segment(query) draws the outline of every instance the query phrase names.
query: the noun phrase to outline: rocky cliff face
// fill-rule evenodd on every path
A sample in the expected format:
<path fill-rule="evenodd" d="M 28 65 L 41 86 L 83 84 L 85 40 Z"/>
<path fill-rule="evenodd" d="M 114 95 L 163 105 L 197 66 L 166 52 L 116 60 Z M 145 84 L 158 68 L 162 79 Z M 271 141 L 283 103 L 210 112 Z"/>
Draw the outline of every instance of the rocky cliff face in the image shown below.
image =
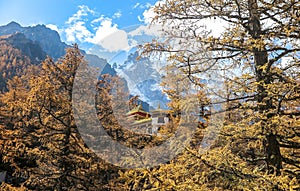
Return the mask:
<path fill-rule="evenodd" d="M 145 58 L 137 59 L 138 55 L 137 50 L 128 55 L 126 60 L 124 62 L 114 63 L 112 64 L 114 69 L 116 70 L 118 75 L 123 78 L 127 81 L 129 91 L 133 95 L 139 95 L 142 100 L 150 104 L 151 107 L 156 108 L 159 103 L 163 109 L 166 105 L 168 101 L 167 95 L 163 94 L 160 86 L 161 80 L 160 68 L 157 68 L 155 64 L 149 58 Z"/>
<path fill-rule="evenodd" d="M 19 24 L 15 22 L 10 22 L 10 23 L 4 26 L 0 26 L 0 36 L 12 34 L 14 34 L 14 33 L 23 31 L 23 27 Z"/>
<path fill-rule="evenodd" d="M 26 38 L 24 34 L 18 32 L 11 35 L 3 36 L 1 37 L 1 41 L 4 41 L 10 45 L 14 48 L 19 49 L 22 53 L 24 55 L 28 56 L 33 64 L 37 64 L 39 63 L 46 58 L 46 54 L 43 50 L 38 43 L 36 43 L 31 40 Z"/>
<path fill-rule="evenodd" d="M 46 54 L 39 45 L 28 39 L 21 33 L 16 33 L 12 35 L 0 36 L 0 92 L 7 91 L 7 81 L 14 76 L 22 75 L 25 70 L 30 66 L 34 65 L 38 65 L 40 62 L 46 58 Z"/>
<path fill-rule="evenodd" d="M 125 80 L 131 95 L 139 95 L 142 100 L 148 103 L 153 107 L 156 107 L 159 102 L 162 107 L 168 101 L 167 97 L 162 92 L 159 85 L 161 78 L 159 70 L 151 60 L 147 58 L 143 58 L 137 61 L 138 54 L 134 47 L 130 52 L 121 54 L 116 59 L 119 63 L 110 63 L 113 65 L 108 64 L 106 60 L 95 55 L 87 54 L 83 51 L 85 58 L 91 66 L 99 68 L 102 74 L 109 74 L 113 76 L 117 75 Z M 65 53 L 65 49 L 70 46 L 61 41 L 59 34 L 55 31 L 48 28 L 44 25 L 40 25 L 25 27 L 23 27 L 14 21 L 4 26 L 0 26 L 0 38 L 7 43 L 13 48 L 17 49 L 21 52 L 22 56 L 26 56 L 32 64 L 38 64 L 48 55 L 56 60 L 63 56 Z M 122 60 L 118 58 L 122 56 Z M 12 63 L 12 60 L 8 61 Z M 6 65 L 3 62 L 2 65 Z"/>
<path fill-rule="evenodd" d="M 65 49 L 69 46 L 61 41 L 59 34 L 55 31 L 48 28 L 44 25 L 38 25 L 31 27 L 23 27 L 19 24 L 15 22 L 12 22 L 4 26 L 0 26 L 0 36 L 7 35 L 15 34 L 16 33 L 20 33 L 24 34 L 27 39 L 31 40 L 35 43 L 39 45 L 45 53 L 56 60 L 65 54 Z"/>

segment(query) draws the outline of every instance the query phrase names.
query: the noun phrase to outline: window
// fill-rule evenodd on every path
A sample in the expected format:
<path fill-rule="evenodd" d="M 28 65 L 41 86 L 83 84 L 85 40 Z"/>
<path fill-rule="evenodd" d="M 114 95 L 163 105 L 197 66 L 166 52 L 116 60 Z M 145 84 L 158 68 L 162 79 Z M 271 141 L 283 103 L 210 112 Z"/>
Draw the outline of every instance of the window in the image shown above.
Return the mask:
<path fill-rule="evenodd" d="M 164 117 L 158 117 L 158 123 L 165 123 Z"/>
<path fill-rule="evenodd" d="M 153 119 L 154 118 L 159 116 L 159 114 L 152 114 Z"/>

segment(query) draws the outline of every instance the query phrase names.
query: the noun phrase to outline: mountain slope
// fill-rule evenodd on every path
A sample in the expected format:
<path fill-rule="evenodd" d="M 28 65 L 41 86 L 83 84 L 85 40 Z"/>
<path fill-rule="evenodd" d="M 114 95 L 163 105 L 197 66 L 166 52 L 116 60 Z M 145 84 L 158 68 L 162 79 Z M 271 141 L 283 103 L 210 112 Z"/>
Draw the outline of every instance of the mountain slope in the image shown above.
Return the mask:
<path fill-rule="evenodd" d="M 39 45 L 28 39 L 21 33 L 16 33 L 12 35 L 0 36 L 0 91 L 6 91 L 6 85 L 8 80 L 17 75 L 21 75 L 29 66 L 36 65 L 46 58 L 46 54 Z"/>
<path fill-rule="evenodd" d="M 52 30 L 48 28 L 44 25 L 40 25 L 25 27 L 23 27 L 19 24 L 15 22 L 10 22 L 10 23 L 4 26 L 0 26 L 0 36 L 7 35 L 9 35 L 17 33 L 22 33 L 26 36 L 25 37 L 40 45 L 40 46 L 43 50 L 45 52 L 51 57 L 55 59 L 55 60 L 61 57 L 65 54 L 65 49 L 71 46 L 69 46 L 65 43 L 61 41 L 60 37 L 57 31 Z"/>
<path fill-rule="evenodd" d="M 38 63 L 46 58 L 46 54 L 42 49 L 38 43 L 35 43 L 31 40 L 25 37 L 25 35 L 21 33 L 16 33 L 12 35 L 2 36 L 2 38 L 1 39 L 5 41 L 11 45 L 15 48 L 19 49 L 24 55 L 28 56 L 33 63 Z"/>
<path fill-rule="evenodd" d="M 137 59 L 139 55 L 137 51 L 133 51 L 135 52 L 129 54 L 124 62 L 113 63 L 113 67 L 117 72 L 118 75 L 126 80 L 128 85 L 128 88 L 131 94 L 140 96 L 140 99 L 150 104 L 151 107 L 156 108 L 159 103 L 162 108 L 166 108 L 166 104 L 168 101 L 167 95 L 163 94 L 160 86 L 161 78 L 160 69 L 148 58 L 143 58 Z"/>

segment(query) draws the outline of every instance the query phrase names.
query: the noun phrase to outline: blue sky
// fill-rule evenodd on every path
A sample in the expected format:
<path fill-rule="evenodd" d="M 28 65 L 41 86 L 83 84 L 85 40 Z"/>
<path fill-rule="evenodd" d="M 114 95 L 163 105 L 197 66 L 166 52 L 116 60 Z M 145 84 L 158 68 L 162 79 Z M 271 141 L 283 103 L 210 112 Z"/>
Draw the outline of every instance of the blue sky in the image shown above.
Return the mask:
<path fill-rule="evenodd" d="M 25 26 L 29 25 L 40 24 L 55 24 L 62 27 L 68 19 L 71 16 L 77 12 L 79 6 L 84 5 L 88 7 L 99 15 L 103 15 L 111 18 L 114 14 L 119 12 L 122 16 L 113 20 L 120 28 L 125 27 L 131 25 L 140 23 L 138 17 L 138 16 L 142 17 L 143 12 L 151 5 L 155 4 L 156 0 L 0 0 L 0 25 L 6 24 L 13 20 Z"/>
<path fill-rule="evenodd" d="M 78 43 L 80 48 L 90 53 L 96 54 L 109 60 L 115 55 L 123 51 L 127 52 L 135 46 L 158 36 L 159 26 L 153 27 L 150 29 L 144 26 L 150 23 L 151 19 L 154 15 L 152 8 L 159 0 L 0 0 L 0 25 L 5 25 L 12 21 L 16 21 L 23 26 L 31 26 L 39 24 L 43 24 L 52 29 L 57 31 L 60 35 L 62 40 L 68 44 Z M 207 22 L 213 25 L 209 27 L 218 34 L 220 32 L 219 28 L 223 28 L 223 23 L 217 23 Z M 129 26 L 131 29 L 127 30 Z"/>
<path fill-rule="evenodd" d="M 130 33 L 124 29 L 134 25 L 136 26 L 145 25 L 151 16 L 151 8 L 158 0 L 0 0 L 0 25 L 5 25 L 14 20 L 24 26 L 33 26 L 39 24 L 43 24 L 52 29 L 58 31 L 63 41 L 69 44 L 76 43 L 82 46 L 86 50 L 92 46 L 97 45 L 105 51 L 112 52 L 116 52 L 127 49 L 136 43 L 133 36 L 129 34 Z M 132 33 L 137 34 L 142 31 L 141 30 Z M 105 39 L 110 35 L 111 39 Z M 110 43 L 113 38 L 114 43 Z"/>

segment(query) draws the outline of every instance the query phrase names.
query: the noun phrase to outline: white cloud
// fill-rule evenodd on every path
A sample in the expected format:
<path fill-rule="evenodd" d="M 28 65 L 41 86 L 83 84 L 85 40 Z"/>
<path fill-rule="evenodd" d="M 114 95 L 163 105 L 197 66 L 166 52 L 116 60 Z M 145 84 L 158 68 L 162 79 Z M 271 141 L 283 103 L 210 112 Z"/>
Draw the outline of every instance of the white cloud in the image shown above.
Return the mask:
<path fill-rule="evenodd" d="M 68 43 L 89 43 L 97 45 L 103 48 L 102 52 L 103 51 L 112 52 L 117 52 L 123 50 L 127 50 L 136 45 L 142 43 L 141 41 L 148 41 L 152 39 L 152 37 L 159 35 L 159 31 L 161 26 L 157 26 L 153 25 L 149 28 L 148 26 L 141 26 L 132 31 L 128 32 L 124 30 L 119 29 L 117 24 L 112 21 L 122 16 L 121 10 L 115 13 L 110 18 L 104 15 L 100 15 L 99 13 L 95 12 L 85 5 L 79 6 L 79 10 L 69 18 L 66 22 L 66 27 L 63 29 L 58 29 L 58 27 L 54 25 L 48 25 L 53 29 L 58 31 L 65 36 L 64 37 Z M 144 11 L 143 16 L 143 20 L 145 24 L 149 24 L 152 16 L 154 16 L 154 13 L 151 8 Z M 151 4 L 149 3 L 142 5 L 138 3 L 133 7 L 140 8 L 151 7 Z"/>
<path fill-rule="evenodd" d="M 91 21 L 91 24 L 100 23 L 104 20 L 105 20 L 105 19 L 104 15 L 101 15 L 100 17 Z"/>
<path fill-rule="evenodd" d="M 128 42 L 127 34 L 126 32 L 122 30 L 119 30 L 109 35 L 105 38 L 101 39 L 97 44 L 99 44 L 106 49 L 110 51 L 116 51 L 129 49 L 127 48 L 129 47 Z"/>
<path fill-rule="evenodd" d="M 123 50 L 128 48 L 128 41 L 127 34 L 125 31 L 118 29 L 118 26 L 112 22 L 112 19 L 120 18 L 122 15 L 121 11 L 115 12 L 111 19 L 102 15 L 96 19 L 95 17 L 98 13 L 95 12 L 88 7 L 84 5 L 81 6 L 79 6 L 79 10 L 69 18 L 67 22 L 66 21 L 67 26 L 64 30 L 65 37 L 67 42 L 72 42 L 70 43 L 79 42 L 86 42 L 94 44 L 99 45 L 108 51 L 116 51 Z M 89 18 L 95 18 L 91 21 L 87 22 Z"/>
<path fill-rule="evenodd" d="M 137 17 L 140 22 L 144 22 L 144 20 L 139 14 L 138 17 Z"/>
<path fill-rule="evenodd" d="M 120 18 L 122 15 L 121 11 L 119 11 L 115 13 L 113 13 L 115 14 L 111 17 L 115 19 L 116 18 Z"/>
<path fill-rule="evenodd" d="M 88 38 L 87 41 L 101 46 L 106 49 L 110 51 L 115 51 L 122 50 L 128 48 L 128 41 L 127 34 L 125 31 L 118 29 L 117 25 L 112 23 L 112 20 L 109 18 L 104 18 L 102 15 L 101 17 L 93 21 L 95 23 L 99 21 L 100 25 L 97 29 L 95 34 L 92 38 Z"/>
<path fill-rule="evenodd" d="M 150 8 L 152 5 L 150 3 L 146 3 L 145 8 Z"/>
<path fill-rule="evenodd" d="M 46 27 L 52 30 L 57 31 L 60 36 L 60 37 L 64 35 L 64 30 L 59 28 L 57 28 L 59 27 L 53 24 L 47 24 Z"/>
<path fill-rule="evenodd" d="M 211 31 L 211 35 L 213 35 L 215 37 L 220 37 L 220 36 L 224 31 L 225 33 L 226 28 L 228 25 L 228 23 L 223 20 L 220 19 L 220 18 L 217 18 L 213 19 L 206 19 L 202 20 L 199 24 L 205 26 L 207 31 Z"/>
<path fill-rule="evenodd" d="M 87 28 L 85 25 L 84 18 L 91 14 L 93 15 L 96 13 L 87 6 L 83 5 L 81 5 L 80 7 L 79 5 L 79 10 L 69 18 L 67 22 L 66 21 L 67 27 L 64 31 L 66 36 L 66 41 L 69 42 L 73 43 L 77 41 L 77 40 L 82 41 L 83 41 L 88 38 L 91 38 L 93 35 Z"/>
<path fill-rule="evenodd" d="M 73 14 L 74 15 L 70 17 L 66 23 L 68 24 L 72 24 L 72 23 L 82 19 L 84 16 L 88 16 L 88 14 L 94 14 L 96 13 L 87 6 L 85 5 L 80 5 L 79 7 L 79 11 L 78 9 L 77 13 Z"/>
<path fill-rule="evenodd" d="M 76 40 L 76 39 L 80 41 L 85 41 L 87 39 L 92 37 L 94 35 L 83 25 L 86 24 L 82 21 L 77 21 L 77 22 L 65 29 L 66 37 L 68 42 L 75 42 Z"/>
<path fill-rule="evenodd" d="M 161 31 L 162 27 L 158 25 L 152 25 L 150 26 L 142 25 L 140 26 L 136 29 L 132 31 L 129 32 L 128 35 L 133 36 L 143 35 L 156 36 L 160 36 L 162 34 Z"/>
<path fill-rule="evenodd" d="M 155 14 L 153 9 L 155 5 L 153 7 L 152 5 L 148 3 L 145 8 L 148 8 L 143 12 L 143 16 L 141 18 L 140 14 L 138 17 L 139 21 L 144 22 L 146 24 L 150 24 L 153 19 L 156 15 L 157 14 Z"/>
<path fill-rule="evenodd" d="M 221 33 L 225 31 L 227 26 L 228 26 L 228 23 L 223 20 L 222 20 L 218 18 L 214 19 L 204 19 L 197 23 L 197 25 L 201 26 L 205 26 L 205 28 L 201 28 L 211 32 L 211 34 L 216 37 L 218 37 L 222 34 Z M 158 1 L 152 6 L 150 5 L 148 9 L 143 12 L 143 16 L 138 16 L 138 19 L 148 25 L 152 22 L 156 15 L 156 14 L 154 11 L 154 7 L 164 3 L 164 1 Z M 187 23 L 193 23 L 195 22 L 190 22 L 187 20 L 179 21 L 179 19 L 176 23 L 184 22 Z M 165 28 L 167 29 L 174 24 L 168 23 L 170 24 L 165 24 Z"/>
<path fill-rule="evenodd" d="M 117 31 L 118 31 L 117 25 L 112 23 L 112 20 L 108 18 L 99 18 L 100 25 L 97 30 L 96 33 L 95 37 L 100 38 L 104 38 L 109 35 Z"/>
<path fill-rule="evenodd" d="M 152 6 L 148 1 L 146 4 L 142 4 L 138 3 L 135 4 L 132 9 L 138 9 L 136 8 L 143 9 L 147 9 L 151 7 Z"/>
<path fill-rule="evenodd" d="M 50 30 L 54 30 L 60 33 L 60 31 L 56 25 L 52 24 L 47 24 L 46 27 L 52 29 Z"/>
<path fill-rule="evenodd" d="M 136 3 L 133 7 L 133 9 L 135 9 L 139 7 L 140 3 Z"/>
<path fill-rule="evenodd" d="M 294 60 L 293 57 L 283 57 L 281 60 L 280 64 L 279 65 L 280 68 L 283 69 L 287 67 L 287 65 L 288 67 L 290 63 Z"/>

